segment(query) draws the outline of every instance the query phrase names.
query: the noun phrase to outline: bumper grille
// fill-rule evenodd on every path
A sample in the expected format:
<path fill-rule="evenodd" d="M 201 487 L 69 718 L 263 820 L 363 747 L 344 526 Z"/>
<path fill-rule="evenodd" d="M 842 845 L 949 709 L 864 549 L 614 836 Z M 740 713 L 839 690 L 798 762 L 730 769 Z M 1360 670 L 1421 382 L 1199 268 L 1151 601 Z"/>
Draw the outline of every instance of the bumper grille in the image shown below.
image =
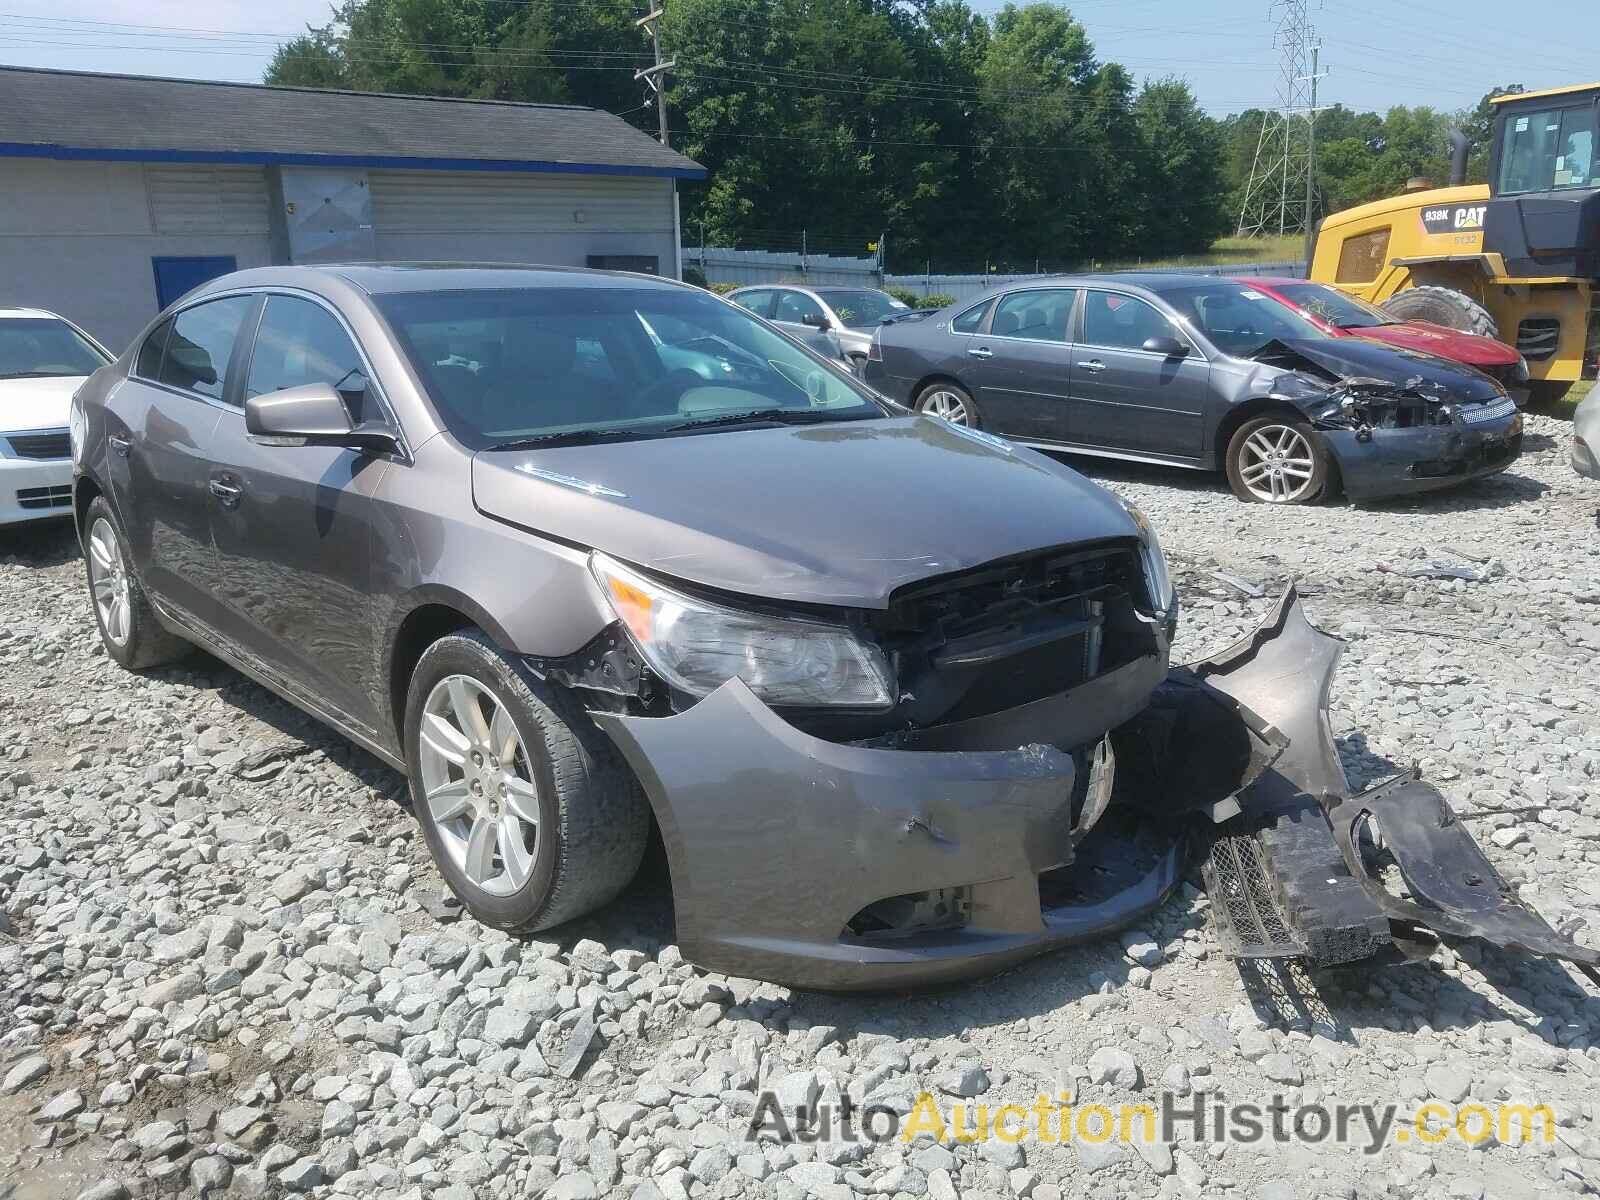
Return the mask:
<path fill-rule="evenodd" d="M 1238 958 L 1291 957 L 1303 954 L 1306 949 L 1290 929 L 1288 917 L 1277 898 L 1261 844 L 1254 834 L 1217 835 L 1202 870 L 1217 936 L 1225 953 Z"/>
<path fill-rule="evenodd" d="M 19 489 L 16 493 L 17 505 L 23 509 L 44 509 L 70 507 L 72 500 L 71 485 L 54 486 Z"/>
<path fill-rule="evenodd" d="M 1509 396 L 1481 405 L 1467 405 L 1459 407 L 1457 411 L 1462 421 L 1472 425 L 1502 419 L 1517 411 L 1515 403 Z"/>
<path fill-rule="evenodd" d="M 65 429 L 53 432 L 8 435 L 6 439 L 15 455 L 20 458 L 43 460 L 70 458 L 70 437 Z"/>

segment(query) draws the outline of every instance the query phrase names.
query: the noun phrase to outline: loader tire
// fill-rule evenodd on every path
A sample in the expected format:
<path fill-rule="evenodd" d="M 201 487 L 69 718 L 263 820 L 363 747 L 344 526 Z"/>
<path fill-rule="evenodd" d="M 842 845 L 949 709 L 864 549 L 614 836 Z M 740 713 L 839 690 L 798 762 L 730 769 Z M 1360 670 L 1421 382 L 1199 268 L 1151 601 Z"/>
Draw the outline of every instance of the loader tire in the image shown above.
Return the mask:
<path fill-rule="evenodd" d="M 1483 306 L 1466 294 L 1454 289 L 1437 286 L 1416 286 L 1398 293 L 1382 303 L 1383 309 L 1399 319 L 1426 321 L 1470 334 L 1499 339 L 1498 326 L 1493 316 Z"/>

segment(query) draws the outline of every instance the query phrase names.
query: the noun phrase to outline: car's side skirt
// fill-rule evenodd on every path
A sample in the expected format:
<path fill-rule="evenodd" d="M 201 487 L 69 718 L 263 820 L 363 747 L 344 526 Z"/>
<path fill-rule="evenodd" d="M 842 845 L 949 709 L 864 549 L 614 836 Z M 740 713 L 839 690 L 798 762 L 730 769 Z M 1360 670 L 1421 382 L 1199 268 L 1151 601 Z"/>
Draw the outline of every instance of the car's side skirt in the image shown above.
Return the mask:
<path fill-rule="evenodd" d="M 407 770 L 404 760 L 377 740 L 377 734 L 325 701 L 295 686 L 255 658 L 229 643 L 198 618 L 170 603 L 150 597 L 161 618 L 172 626 L 177 633 L 219 658 L 226 664 L 374 755 L 393 768 L 402 772 Z"/>
<path fill-rule="evenodd" d="M 1015 444 L 1038 450 L 1077 454 L 1195 470 L 1212 470 L 1215 466 L 1201 459 L 1170 457 L 1063 442 L 1053 442 L 1012 438 L 1006 438 Z"/>

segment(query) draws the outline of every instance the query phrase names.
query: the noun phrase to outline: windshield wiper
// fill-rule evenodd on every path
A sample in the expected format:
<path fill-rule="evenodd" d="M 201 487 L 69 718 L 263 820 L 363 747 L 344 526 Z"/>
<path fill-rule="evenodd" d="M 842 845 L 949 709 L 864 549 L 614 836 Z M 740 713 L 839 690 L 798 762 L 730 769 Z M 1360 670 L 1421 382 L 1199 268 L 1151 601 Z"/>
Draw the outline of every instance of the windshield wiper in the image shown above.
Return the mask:
<path fill-rule="evenodd" d="M 0 379 L 56 378 L 63 378 L 74 377 L 69 374 L 57 371 L 23 371 L 0 374 Z"/>
<path fill-rule="evenodd" d="M 662 431 L 668 433 L 690 430 L 749 424 L 802 425 L 835 421 L 864 419 L 877 413 L 842 413 L 824 410 L 804 409 L 755 409 L 730 412 L 669 425 Z"/>
<path fill-rule="evenodd" d="M 652 436 L 654 431 L 631 429 L 579 429 L 559 431 L 530 436 L 493 444 L 486 448 L 491 451 L 510 451 L 566 445 L 576 445 L 635 440 Z"/>

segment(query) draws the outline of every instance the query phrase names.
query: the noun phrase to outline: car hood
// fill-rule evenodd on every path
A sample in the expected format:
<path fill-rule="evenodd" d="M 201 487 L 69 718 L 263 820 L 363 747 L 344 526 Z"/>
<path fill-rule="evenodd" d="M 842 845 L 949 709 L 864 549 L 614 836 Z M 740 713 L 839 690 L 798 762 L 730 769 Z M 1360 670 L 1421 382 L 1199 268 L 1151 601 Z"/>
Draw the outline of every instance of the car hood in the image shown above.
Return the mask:
<path fill-rule="evenodd" d="M 475 505 L 490 516 L 701 585 L 746 595 L 793 602 L 882 609 L 897 587 L 1012 556 L 1062 545 L 1138 536 L 1136 527 L 1118 500 L 1071 469 L 1047 457 L 924 417 L 914 416 L 816 426 L 732 430 L 610 444 L 476 454 L 472 467 Z"/>
<path fill-rule="evenodd" d="M 64 377 L 55 376 L 36 378 L 0 379 L 0 433 L 65 428 L 68 424 L 68 416 L 71 397 L 87 377 L 79 376 Z"/>
<path fill-rule="evenodd" d="M 1489 337 L 1465 333 L 1429 322 L 1411 321 L 1376 327 L 1348 330 L 1349 335 L 1367 340 L 1419 350 L 1470 365 L 1498 367 L 1515 365 L 1519 358 L 1518 352 L 1504 343 Z"/>
<path fill-rule="evenodd" d="M 1359 338 L 1275 340 L 1253 357 L 1273 365 L 1292 369 L 1306 363 L 1342 381 L 1378 380 L 1404 387 L 1419 379 L 1422 389 L 1441 393 L 1454 403 L 1488 401 L 1504 394 L 1500 385 L 1474 368 L 1436 355 Z M 1290 361 L 1295 357 L 1305 360 L 1300 365 Z"/>

